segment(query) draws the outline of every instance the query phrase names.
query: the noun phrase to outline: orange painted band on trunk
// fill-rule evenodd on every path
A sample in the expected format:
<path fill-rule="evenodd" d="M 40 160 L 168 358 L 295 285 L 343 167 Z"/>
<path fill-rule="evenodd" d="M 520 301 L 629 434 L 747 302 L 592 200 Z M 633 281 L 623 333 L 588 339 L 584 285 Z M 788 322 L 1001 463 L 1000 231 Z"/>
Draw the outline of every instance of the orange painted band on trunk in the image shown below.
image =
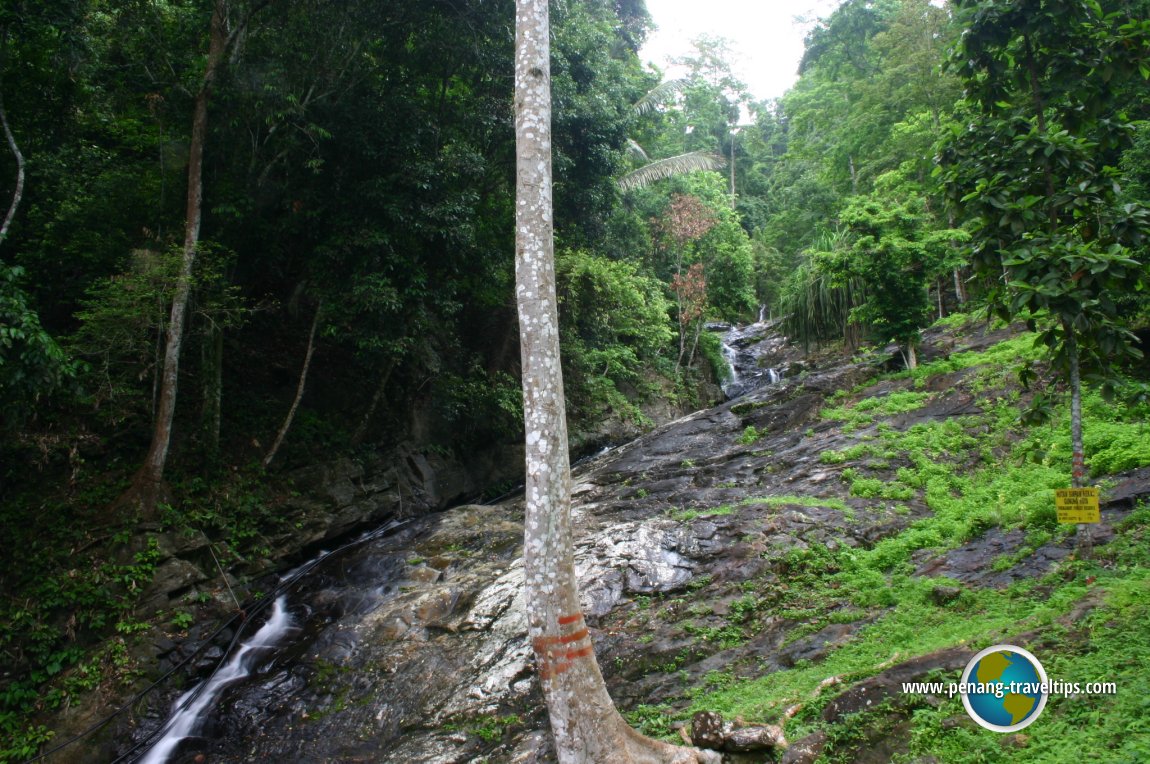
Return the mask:
<path fill-rule="evenodd" d="M 579 631 L 559 638 L 562 643 L 570 643 L 578 641 L 588 636 L 589 633 L 587 628 L 584 628 Z"/>
<path fill-rule="evenodd" d="M 593 651 L 593 647 L 589 645 L 577 650 L 571 650 L 566 653 L 566 661 L 571 661 L 578 658 L 589 657 Z"/>
<path fill-rule="evenodd" d="M 564 662 L 545 667 L 540 669 L 540 676 L 541 680 L 548 680 L 569 670 L 572 665 L 568 662 Z"/>
<path fill-rule="evenodd" d="M 584 647 L 558 654 L 545 653 L 538 655 L 539 675 L 541 680 L 547 680 L 564 673 L 570 669 L 574 660 L 591 656 L 593 652 L 593 647 L 588 645 Z"/>
<path fill-rule="evenodd" d="M 582 619 L 583 617 L 581 613 L 571 614 L 572 615 L 561 616 L 558 620 L 559 625 L 570 625 L 575 623 Z"/>

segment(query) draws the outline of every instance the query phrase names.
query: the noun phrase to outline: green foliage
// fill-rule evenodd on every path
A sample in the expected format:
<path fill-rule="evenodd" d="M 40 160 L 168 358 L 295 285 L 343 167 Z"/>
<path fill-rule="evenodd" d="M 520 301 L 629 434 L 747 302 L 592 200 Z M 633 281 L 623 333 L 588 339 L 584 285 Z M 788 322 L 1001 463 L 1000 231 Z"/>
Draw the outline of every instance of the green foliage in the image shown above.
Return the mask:
<path fill-rule="evenodd" d="M 747 640 L 741 628 L 733 625 L 711 626 L 700 626 L 693 623 L 687 623 L 682 626 L 684 632 L 695 637 L 705 643 L 713 643 L 722 649 L 726 649 L 737 646 Z"/>
<path fill-rule="evenodd" d="M 612 260 L 580 250 L 560 250 L 556 256 L 557 286 L 568 396 L 576 415 L 591 417 L 609 410 L 620 416 L 635 416 L 633 405 L 624 391 L 642 388 L 642 372 L 666 352 L 674 336 L 669 319 L 670 305 L 658 281 L 640 274 L 633 263 Z"/>
<path fill-rule="evenodd" d="M 668 708 L 643 704 L 639 704 L 633 709 L 623 714 L 629 725 L 642 734 L 655 738 L 669 738 L 674 732 L 670 725 L 674 719 Z"/>
<path fill-rule="evenodd" d="M 834 498 L 820 498 L 788 495 L 778 496 L 753 497 L 743 500 L 737 505 L 724 505 L 707 509 L 700 509 L 696 508 L 672 511 L 671 517 L 680 522 L 685 522 L 699 517 L 722 516 L 734 513 L 739 506 L 760 505 L 771 507 L 791 506 L 808 507 L 823 507 L 841 510 L 845 513 L 851 511 L 843 500 Z"/>
<path fill-rule="evenodd" d="M 52 393 L 63 383 L 75 375 L 76 366 L 42 326 L 39 317 L 29 303 L 27 296 L 18 283 L 23 273 L 22 268 L 0 265 L 0 419 L 10 426 L 29 417 L 36 402 Z"/>
<path fill-rule="evenodd" d="M 699 338 L 699 352 L 706 361 L 713 377 L 721 384 L 730 380 L 732 370 L 723 353 L 721 337 L 717 334 L 707 331 L 702 331 Z"/>
<path fill-rule="evenodd" d="M 964 232 L 953 230 L 933 231 L 927 223 L 919 204 L 894 202 L 874 197 L 861 197 L 850 201 L 840 215 L 847 235 L 837 239 L 838 248 L 813 254 L 814 268 L 830 274 L 834 287 L 843 288 L 856 279 L 866 285 L 865 294 L 851 310 L 849 320 L 867 327 L 874 340 L 883 343 L 890 341 L 912 347 L 918 343 L 920 328 L 926 324 L 931 307 L 928 297 L 927 284 L 948 268 L 952 242 L 966 237 Z"/>
<path fill-rule="evenodd" d="M 737 221 L 728 219 L 715 226 L 696 246 L 706 264 L 708 299 L 713 313 L 724 320 L 733 322 L 747 319 L 753 315 L 757 307 L 754 289 L 754 261 L 752 247 L 746 233 Z"/>
<path fill-rule="evenodd" d="M 522 719 L 518 715 L 510 714 L 503 716 L 497 716 L 482 717 L 470 725 L 468 729 L 486 743 L 495 742 L 503 738 L 508 729 L 524 724 Z"/>
<path fill-rule="evenodd" d="M 959 0 L 953 13 L 925 0 L 847 1 L 812 29 L 798 85 L 778 103 L 752 104 L 718 41 L 702 39 L 685 62 L 688 74 L 641 115 L 634 107 L 656 83 L 634 55 L 649 23 L 640 4 L 595 0 L 553 8 L 556 190 L 561 326 L 570 410 L 581 423 L 612 415 L 642 421 L 636 403 L 672 376 L 676 313 L 668 298 L 673 276 L 701 266 L 709 315 L 746 321 L 763 301 L 800 343 L 914 338 L 970 253 L 983 277 L 961 280 L 1005 315 L 1032 320 L 1037 330 L 982 353 L 957 353 L 900 376 L 911 389 L 860 399 L 865 389 L 844 393 L 822 416 L 874 439 L 819 455 L 841 470 L 853 500 L 771 495 L 746 502 L 916 515 L 909 529 L 865 549 L 817 549 L 787 557 L 794 581 L 776 611 L 769 586 L 733 604 L 731 622 L 694 625 L 700 641 L 727 642 L 769 610 L 808 620 L 803 629 L 861 615 L 880 619 L 823 664 L 779 672 L 739 698 L 733 674 L 712 677 L 707 690 L 770 716 L 838 670 L 857 677 L 899 652 L 977 639 L 1020 621 L 1041 626 L 1069 607 L 1079 585 L 1056 583 L 1049 605 L 1011 591 L 965 595 L 943 612 L 907 574 L 925 549 L 952 547 L 992 526 L 1025 528 L 1028 542 L 997 565 L 1008 566 L 1057 535 L 1049 495 L 1066 481 L 1071 450 L 1058 397 L 1036 398 L 1050 423 L 1025 427 L 1008 376 L 1074 334 L 1097 371 L 1128 353 L 1131 327 L 1148 315 L 1142 294 L 1148 142 L 1144 128 L 1147 24 L 1144 4 Z M 202 250 L 181 389 L 194 390 L 209 370 L 195 342 L 225 324 L 223 464 L 242 465 L 293 385 L 304 334 L 284 318 L 323 298 L 324 326 L 297 428 L 299 454 L 334 453 L 374 400 L 383 401 L 370 429 L 379 444 L 406 437 L 410 420 L 433 414 L 441 447 L 516 439 L 520 422 L 510 264 L 512 226 L 511 47 L 505 6 L 350 2 L 270 4 L 257 15 L 212 96 L 203 235 L 218 244 Z M 203 72 L 203 6 L 47 0 L 0 12 L 16 29 L 0 58 L 8 115 L 30 165 L 26 199 L 5 244 L 0 286 L 0 396 L 5 427 L 3 520 L 12 556 L 2 575 L 0 648 L 18 669 L 0 682 L 0 758 L 27 759 L 50 733 L 26 720 L 38 702 L 49 709 L 124 667 L 123 637 L 144 629 L 133 608 L 156 563 L 155 550 L 103 512 L 139 457 L 131 434 L 147 426 L 181 230 L 191 101 Z M 187 459 L 197 396 L 182 396 L 173 446 L 175 504 L 161 511 L 166 530 L 206 532 L 221 555 L 262 556 L 270 536 L 293 527 L 271 489 L 241 469 L 200 476 Z M 1087 394 L 1087 463 L 1096 478 L 1150 463 L 1144 436 L 1146 407 Z M 734 160 L 735 190 L 724 175 L 706 170 L 619 195 L 615 181 L 628 167 L 629 138 L 660 156 Z M 1050 711 L 1062 734 L 1138 760 L 1138 738 L 1116 739 L 1117 728 L 1140 729 L 1135 705 L 1106 706 L 1114 725 L 1067 705 Z M 1007 756 L 965 729 L 938 726 L 960 710 L 946 706 L 914 720 L 911 745 L 946 761 Z M 945 372 L 976 397 L 981 416 L 926 422 L 898 432 L 885 420 L 927 404 L 926 380 Z M 1099 654 L 1073 656 L 1098 674 L 1105 659 L 1136 664 L 1146 634 L 1098 619 Z M 656 223 L 675 194 L 696 198 L 714 224 L 672 246 Z M 1117 615 L 1143 619 L 1135 583 L 1107 582 Z M 650 733 L 666 735 L 675 712 L 659 707 L 634 717 Z M 719 378 L 725 371 L 717 336 L 702 333 L 699 349 Z M 938 199 L 943 183 L 970 233 L 955 231 Z M 77 376 L 88 405 L 49 395 Z M 513 721 L 497 716 L 475 733 L 493 744 Z M 741 511 L 734 505 L 672 512 L 677 520 Z M 1049 737 L 1040 737 L 1022 757 L 1058 759 Z M 795 719 L 799 732 L 818 724 L 818 702 Z M 111 636 L 99 666 L 81 648 Z M 1135 569 L 1146 561 L 1130 544 L 1116 560 Z M 938 68 L 944 48 L 958 44 L 951 69 Z M 123 547 L 87 544 L 112 531 Z M 11 178 L 11 156 L 0 151 L 0 177 Z M 944 169 L 930 177 L 935 141 Z M 732 129 L 745 107 L 755 123 Z M 179 628 L 190 613 L 165 615 Z"/>
<path fill-rule="evenodd" d="M 748 425 L 744 430 L 738 441 L 744 445 L 752 445 L 760 439 L 767 432 L 758 430 L 754 425 Z"/>
<path fill-rule="evenodd" d="M 55 734 L 44 725 L 23 725 L 18 715 L 0 710 L 0 737 L 3 741 L 0 745 L 0 761 L 4 763 L 26 761 L 33 758 L 41 749 L 44 744 L 52 740 Z"/>
<path fill-rule="evenodd" d="M 869 425 L 874 422 L 876 416 L 887 417 L 918 409 L 930 398 L 930 394 L 911 391 L 895 391 L 887 394 L 865 397 L 855 404 L 824 408 L 820 414 L 824 419 L 842 421 L 846 423 L 846 431 L 852 431 Z M 853 447 L 859 456 L 870 451 L 863 443 Z M 836 457 L 826 457 L 831 460 Z"/>
<path fill-rule="evenodd" d="M 841 499 L 833 498 L 821 498 L 785 495 L 783 496 L 771 496 L 746 499 L 745 504 L 761 504 L 769 506 L 784 506 L 791 505 L 803 507 L 825 507 L 847 511 L 848 507 Z"/>
<path fill-rule="evenodd" d="M 908 500 L 914 497 L 916 493 L 913 487 L 897 482 L 884 481 L 876 478 L 858 478 L 851 481 L 850 490 L 850 495 L 865 498 L 876 498 L 900 500 Z"/>
<path fill-rule="evenodd" d="M 123 272 L 94 284 L 82 301 L 82 309 L 75 314 L 81 325 L 69 339 L 70 350 L 87 363 L 84 379 L 90 404 L 112 424 L 121 425 L 127 420 L 147 418 L 154 404 L 159 375 L 163 362 L 164 336 L 177 275 L 180 269 L 181 252 L 175 249 L 164 251 L 140 249 L 133 252 L 128 266 Z M 195 300 L 190 325 L 202 333 L 209 328 L 220 331 L 240 326 L 249 311 L 235 287 L 227 285 L 224 275 L 234 256 L 209 243 L 201 243 L 192 285 Z"/>
<path fill-rule="evenodd" d="M 1146 46 L 1150 29 L 1119 3 L 1049 2 L 1031 12 L 982 0 L 965 0 L 956 4 L 967 29 L 951 63 L 969 91 L 965 124 L 953 128 L 942 147 L 940 168 L 950 203 L 970 220 L 975 267 L 993 277 L 987 297 L 992 309 L 1006 321 L 1020 316 L 1040 326 L 1042 342 L 1050 348 L 1055 365 L 1069 374 L 1072 346 L 1083 367 L 1107 376 L 1117 362 L 1139 354 L 1119 309 L 1124 297 L 1140 289 L 1144 271 L 1129 248 L 1141 245 L 1148 214 L 1141 206 L 1118 200 L 1117 157 L 1131 143 L 1131 116 L 1109 94 L 1141 74 L 1139 59 L 1127 53 Z"/>
<path fill-rule="evenodd" d="M 866 300 L 866 283 L 860 279 L 850 278 L 841 283 L 829 273 L 818 268 L 808 261 L 801 264 L 790 276 L 780 299 L 780 310 L 786 317 L 784 328 L 788 335 L 795 337 L 807 351 L 811 344 L 833 340 L 844 340 L 849 348 L 857 345 L 857 325 L 852 323 L 852 312 Z"/>
<path fill-rule="evenodd" d="M 492 441 L 512 438 L 522 432 L 523 423 L 522 390 L 519 381 L 505 372 L 489 372 L 479 367 L 472 367 L 467 375 L 446 374 L 436 381 L 438 410 L 454 429 L 457 444 L 484 444 Z"/>
<path fill-rule="evenodd" d="M 17 725 L 36 707 L 54 709 L 67 702 L 71 695 L 92 688 L 109 669 L 119 672 L 127 667 L 127 657 L 114 652 L 123 648 L 122 642 L 108 642 L 111 660 L 99 655 L 84 663 L 85 652 L 76 640 L 77 634 L 99 633 L 111 627 L 120 634 L 131 634 L 149 627 L 131 616 L 138 595 L 151 580 L 160 554 L 156 537 L 149 536 L 145 545 L 130 555 L 127 562 L 94 559 L 88 566 L 69 567 L 69 555 L 55 546 L 58 539 L 22 539 L 24 547 L 17 555 L 22 558 L 29 554 L 38 561 L 29 565 L 26 574 L 37 574 L 35 580 L 6 579 L 25 593 L 26 599 L 15 600 L 8 598 L 0 603 L 0 614 L 9 626 L 0 637 L 0 650 L 15 657 L 20 670 L 9 673 L 0 684 L 0 718 L 5 726 Z M 66 681 L 57 681 L 46 691 L 41 688 L 51 680 L 57 680 L 70 668 Z M 47 568 L 49 560 L 58 567 Z"/>
<path fill-rule="evenodd" d="M 838 451 L 830 450 L 822 452 L 819 459 L 821 463 L 828 464 L 841 464 L 849 461 L 856 460 L 872 452 L 872 448 L 869 444 L 861 443 Z"/>
<path fill-rule="evenodd" d="M 722 506 L 706 509 L 686 509 L 673 511 L 670 516 L 677 521 L 682 522 L 686 522 L 701 517 L 708 517 L 730 515 L 735 511 L 735 507 L 730 505 L 722 505 Z"/>
<path fill-rule="evenodd" d="M 191 626 L 194 622 L 194 617 L 191 613 L 181 610 L 173 613 L 170 620 L 171 625 L 177 629 L 184 630 Z"/>

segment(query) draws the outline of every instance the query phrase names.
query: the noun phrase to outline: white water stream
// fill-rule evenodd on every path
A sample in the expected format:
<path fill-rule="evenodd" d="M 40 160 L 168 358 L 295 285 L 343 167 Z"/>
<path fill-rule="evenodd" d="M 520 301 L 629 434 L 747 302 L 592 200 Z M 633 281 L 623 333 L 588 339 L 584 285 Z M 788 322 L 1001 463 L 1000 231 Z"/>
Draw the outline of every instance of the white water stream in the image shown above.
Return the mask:
<path fill-rule="evenodd" d="M 725 394 L 726 394 L 740 383 L 740 379 L 736 364 L 737 350 L 726 342 L 722 342 L 721 348 L 723 356 L 727 363 L 729 372 L 729 378 L 721 385 Z"/>
<path fill-rule="evenodd" d="M 184 738 L 194 735 L 204 715 L 212 706 L 219 693 L 228 685 L 249 675 L 260 655 L 276 645 L 293 627 L 292 620 L 286 609 L 286 598 L 282 595 L 275 600 L 269 619 L 250 640 L 243 643 L 230 660 L 216 671 L 207 681 L 206 686 L 199 685 L 185 693 L 174 704 L 173 713 L 156 744 L 140 760 L 141 764 L 166 764 L 170 755 Z"/>
<path fill-rule="evenodd" d="M 765 313 L 765 306 L 761 306 L 758 323 L 746 326 L 735 326 L 728 328 L 722 336 L 721 343 L 722 354 L 728 368 L 728 376 L 721 385 L 724 395 L 729 399 L 739 396 L 762 385 L 779 383 L 782 377 L 778 369 L 758 366 L 762 350 L 758 347 L 763 331 L 763 320 Z"/>

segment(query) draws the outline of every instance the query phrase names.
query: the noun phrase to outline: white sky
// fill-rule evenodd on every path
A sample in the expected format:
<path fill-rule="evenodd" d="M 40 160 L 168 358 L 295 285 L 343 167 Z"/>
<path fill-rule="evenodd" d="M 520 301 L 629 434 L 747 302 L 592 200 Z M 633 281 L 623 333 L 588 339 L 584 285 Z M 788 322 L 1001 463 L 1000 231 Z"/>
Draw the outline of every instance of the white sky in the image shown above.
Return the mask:
<path fill-rule="evenodd" d="M 842 0 L 646 0 L 647 8 L 657 27 L 641 50 L 641 59 L 656 65 L 670 76 L 677 74 L 669 67 L 668 59 L 690 53 L 692 40 L 704 34 L 728 39 L 736 56 L 731 62 L 734 73 L 742 79 L 757 99 L 780 97 L 795 81 L 806 32 L 818 18 L 828 16 Z"/>

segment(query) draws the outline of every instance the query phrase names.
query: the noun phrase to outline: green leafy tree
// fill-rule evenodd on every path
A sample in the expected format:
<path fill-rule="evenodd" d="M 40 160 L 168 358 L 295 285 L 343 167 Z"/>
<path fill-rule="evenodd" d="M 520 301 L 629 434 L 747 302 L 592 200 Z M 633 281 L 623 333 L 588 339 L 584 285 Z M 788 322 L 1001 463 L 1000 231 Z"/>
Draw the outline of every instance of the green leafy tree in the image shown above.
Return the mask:
<path fill-rule="evenodd" d="M 952 252 L 951 242 L 963 233 L 950 230 L 933 231 L 927 225 L 920 203 L 895 203 L 871 196 L 852 200 L 840 216 L 847 232 L 839 249 L 814 254 L 814 266 L 834 276 L 835 286 L 844 287 L 854 278 L 866 285 L 864 296 L 850 314 L 850 319 L 866 328 L 875 339 L 881 342 L 892 341 L 899 344 L 907 368 L 917 367 L 916 347 L 920 338 L 920 328 L 929 322 L 930 306 L 928 288 L 935 275 L 946 268 L 948 254 Z"/>
<path fill-rule="evenodd" d="M 750 319 L 755 313 L 757 304 L 754 288 L 755 279 L 754 256 L 750 239 L 735 215 L 731 214 L 722 220 L 698 242 L 696 249 L 704 259 L 707 271 L 708 299 L 712 314 L 728 322 L 736 322 Z"/>
<path fill-rule="evenodd" d="M 1119 308 L 1121 297 L 1141 288 L 1145 270 L 1128 248 L 1142 240 L 1147 214 L 1138 204 L 1119 204 L 1116 165 L 1132 136 L 1130 118 L 1112 94 L 1131 80 L 1150 75 L 1150 24 L 1126 3 L 1067 0 L 1006 4 L 981 0 L 961 0 L 955 4 L 965 30 L 952 62 L 968 93 L 968 110 L 943 147 L 940 167 L 951 203 L 971 222 L 974 265 L 993 282 L 988 294 L 992 309 L 1004 319 L 1024 318 L 1039 330 L 1039 340 L 1050 348 L 1053 363 L 1070 384 L 1074 484 L 1079 485 L 1084 476 L 1080 391 L 1083 369 L 1105 376 L 1116 364 L 1139 354 Z"/>
<path fill-rule="evenodd" d="M 618 415 L 637 415 L 625 392 L 641 390 L 643 371 L 663 358 L 674 337 L 669 318 L 672 306 L 658 280 L 641 274 L 634 262 L 612 260 L 580 250 L 561 250 L 556 257 L 557 292 L 568 403 L 571 412 L 589 421 L 606 413 Z"/>
<path fill-rule="evenodd" d="M 52 393 L 64 382 L 76 374 L 76 366 L 42 326 L 38 316 L 29 303 L 27 295 L 20 286 L 21 268 L 0 265 L 0 420 L 4 431 L 22 423 L 33 414 L 35 403 Z"/>

